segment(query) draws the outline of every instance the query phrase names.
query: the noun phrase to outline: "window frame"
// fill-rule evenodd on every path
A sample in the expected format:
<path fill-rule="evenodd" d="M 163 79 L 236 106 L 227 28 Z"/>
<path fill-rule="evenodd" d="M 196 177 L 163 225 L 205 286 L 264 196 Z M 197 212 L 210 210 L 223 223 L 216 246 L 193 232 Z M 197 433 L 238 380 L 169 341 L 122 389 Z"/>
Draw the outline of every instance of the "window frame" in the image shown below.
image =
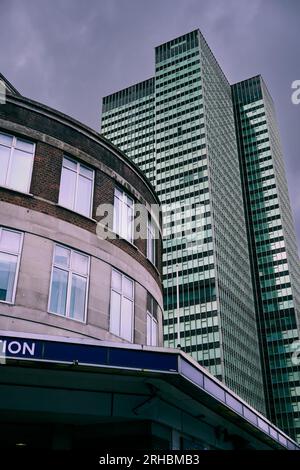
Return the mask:
<path fill-rule="evenodd" d="M 158 332 L 159 328 L 158 321 L 147 309 L 146 316 L 146 345 L 149 346 L 154 347 L 158 347 Z M 155 324 L 156 328 L 156 344 L 153 344 L 152 325 Z M 148 326 L 147 321 L 149 317 L 150 321 L 150 344 L 148 341 Z"/>
<path fill-rule="evenodd" d="M 113 217 L 113 231 L 121 238 L 125 240 L 133 245 L 134 243 L 134 235 L 135 221 L 134 217 L 135 205 L 135 201 L 133 197 L 126 191 L 124 191 L 121 187 L 117 186 L 114 189 L 114 194 Z M 133 217 L 131 223 L 131 237 L 130 239 L 124 236 L 123 229 L 123 216 L 124 214 L 123 207 L 128 206 L 126 202 L 126 198 L 132 201 L 132 209 Z M 117 221 L 116 214 L 116 208 L 115 201 L 117 197 L 121 203 L 121 221 L 119 224 L 119 218 Z M 117 190 L 118 191 L 123 194 L 121 199 L 116 194 Z M 121 230 L 119 229 L 121 225 Z"/>
<path fill-rule="evenodd" d="M 35 157 L 36 147 L 36 143 L 32 141 L 22 137 L 18 137 L 12 134 L 0 131 L 0 134 L 7 136 L 12 138 L 12 143 L 10 147 L 4 144 L 0 143 L 0 146 L 2 146 L 10 149 L 8 165 L 5 178 L 5 184 L 0 186 L 1 187 L 21 193 L 26 194 L 30 194 L 30 190 L 32 179 L 34 161 Z M 29 143 L 33 145 L 33 150 L 32 154 L 29 152 L 22 150 L 23 152 L 32 155 L 31 162 L 29 176 L 27 184 L 26 191 L 23 191 L 19 189 L 15 189 L 14 187 L 7 184 L 6 183 L 11 173 L 12 160 L 13 154 L 15 149 L 19 150 L 16 145 L 18 140 L 20 140 Z"/>
<path fill-rule="evenodd" d="M 60 181 L 58 200 L 58 204 L 62 207 L 72 211 L 84 217 L 92 218 L 93 206 L 94 195 L 95 177 L 95 170 L 87 164 L 81 162 L 65 154 L 62 161 Z M 93 175 L 91 179 L 87 177 L 83 176 L 91 182 L 91 196 L 90 200 L 89 213 L 88 215 L 78 211 L 75 207 L 77 202 L 78 194 L 78 185 L 80 174 L 80 168 L 81 166 L 86 168 L 91 171 Z M 63 173 L 64 168 L 76 174 L 75 189 L 74 191 L 72 207 L 69 207 L 63 203 L 62 204 L 61 197 L 61 193 Z M 71 169 L 66 166 L 64 167 L 64 160 L 68 160 L 76 164 L 76 171 Z"/>
<path fill-rule="evenodd" d="M 157 259 L 156 232 L 156 226 L 149 213 L 147 221 L 147 258 L 156 268 L 157 264 Z M 149 255 L 149 251 L 150 243 L 153 242 L 153 260 Z M 148 236 L 151 234 L 151 237 Z"/>
<path fill-rule="evenodd" d="M 63 244 L 54 242 L 51 270 L 50 283 L 48 298 L 47 312 L 52 315 L 55 315 L 61 318 L 64 318 L 68 320 L 72 320 L 83 324 L 87 324 L 87 316 L 89 292 L 91 256 L 79 250 L 75 249 Z M 67 283 L 65 315 L 62 315 L 59 313 L 51 311 L 51 303 L 52 285 L 54 268 L 67 272 Z M 84 317 L 82 320 L 70 317 L 70 304 L 72 284 L 72 276 L 74 274 L 86 278 L 86 289 L 85 296 L 84 313 Z M 63 267 L 54 263 L 55 259 L 56 247 L 60 247 L 64 249 L 70 250 L 70 264 L 71 260 L 72 252 L 74 252 L 87 257 L 88 261 L 87 275 L 85 276 L 75 271 L 70 268 Z"/>
<path fill-rule="evenodd" d="M 111 273 L 110 299 L 109 310 L 109 332 L 114 335 L 130 343 L 134 343 L 134 335 L 135 313 L 135 280 L 112 266 Z M 122 307 L 122 301 L 124 297 L 132 303 L 131 322 L 131 336 L 130 340 L 120 335 L 121 331 Z M 112 293 L 113 291 L 117 293 L 120 297 L 120 313 L 118 321 L 119 323 L 118 327 L 119 333 L 118 335 L 112 331 L 111 325 L 112 321 Z M 125 294 L 123 292 L 123 280 L 124 278 L 128 279 L 132 284 L 132 298 L 130 298 Z M 114 287 L 112 285 L 112 279 L 114 271 L 121 276 L 121 291 L 119 291 Z"/>
<path fill-rule="evenodd" d="M 147 298 L 146 319 L 146 345 L 152 347 L 158 347 L 159 343 L 159 327 L 158 314 L 159 306 L 157 302 L 152 295 L 148 292 L 147 293 Z M 152 329 L 152 325 L 155 324 L 156 326 L 156 344 L 153 344 Z M 150 344 L 148 341 L 148 318 L 150 318 Z M 154 305 L 156 309 L 156 316 L 155 318 L 154 309 Z M 149 303 L 147 302 L 150 302 L 150 308 L 152 311 L 149 310 Z"/>
<path fill-rule="evenodd" d="M 4 251 L 3 252 L 0 248 L 0 253 L 4 253 L 9 254 L 15 256 L 17 256 L 17 262 L 15 274 L 14 285 L 13 284 L 12 300 L 10 301 L 4 300 L 0 300 L 0 302 L 5 304 L 14 305 L 19 277 L 21 258 L 23 250 L 24 232 L 12 229 L 4 226 L 0 226 L 0 237 L 1 239 L 2 232 L 3 230 L 15 233 L 21 235 L 20 240 L 20 244 L 19 253 L 17 254 L 12 252 Z"/>

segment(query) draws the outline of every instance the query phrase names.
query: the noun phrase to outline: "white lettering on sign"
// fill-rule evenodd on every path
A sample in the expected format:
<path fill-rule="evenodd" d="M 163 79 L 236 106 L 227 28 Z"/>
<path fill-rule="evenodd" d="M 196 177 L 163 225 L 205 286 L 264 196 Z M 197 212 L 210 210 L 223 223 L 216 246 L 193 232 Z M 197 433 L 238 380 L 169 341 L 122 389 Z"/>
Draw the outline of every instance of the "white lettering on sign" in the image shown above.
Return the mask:
<path fill-rule="evenodd" d="M 35 352 L 35 343 L 30 344 L 26 342 L 21 342 L 13 340 L 13 341 L 4 340 L 0 340 L 0 354 L 5 355 L 8 353 L 15 355 L 16 355 L 20 354 L 26 356 L 24 355 L 30 354 L 28 355 L 34 356 Z"/>

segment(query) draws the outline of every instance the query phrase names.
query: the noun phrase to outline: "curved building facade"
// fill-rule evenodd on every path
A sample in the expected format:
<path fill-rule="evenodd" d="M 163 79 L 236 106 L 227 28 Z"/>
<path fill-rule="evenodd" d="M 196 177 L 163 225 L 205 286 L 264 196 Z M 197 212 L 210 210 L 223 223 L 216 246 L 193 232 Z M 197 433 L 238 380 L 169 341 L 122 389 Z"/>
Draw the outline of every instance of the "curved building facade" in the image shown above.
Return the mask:
<path fill-rule="evenodd" d="M 0 107 L 0 330 L 70 337 L 85 338 L 153 345 L 162 345 L 162 311 L 160 218 L 159 211 L 151 215 L 151 208 L 159 208 L 159 201 L 151 185 L 141 172 L 127 157 L 98 134 L 80 123 L 54 110 L 14 93 L 8 93 L 5 105 Z M 144 216 L 134 220 L 137 204 L 142 210 Z"/>

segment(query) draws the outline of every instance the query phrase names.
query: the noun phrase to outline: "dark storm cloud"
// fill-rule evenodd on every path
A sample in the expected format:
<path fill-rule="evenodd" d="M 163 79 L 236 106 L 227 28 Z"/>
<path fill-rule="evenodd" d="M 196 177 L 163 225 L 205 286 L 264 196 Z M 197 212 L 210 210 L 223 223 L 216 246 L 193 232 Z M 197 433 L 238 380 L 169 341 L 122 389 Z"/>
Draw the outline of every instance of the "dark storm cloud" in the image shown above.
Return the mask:
<path fill-rule="evenodd" d="M 265 79 L 276 105 L 286 164 L 289 186 L 299 239 L 300 235 L 300 143 L 299 135 L 300 107 L 291 103 L 291 82 L 300 78 L 299 39 L 300 1 L 294 0 L 171 0 L 0 0 L 0 70 L 23 94 L 67 113 L 96 129 L 99 129 L 101 97 L 131 84 L 152 76 L 154 71 L 153 47 L 199 26 L 231 83 L 261 73 Z"/>

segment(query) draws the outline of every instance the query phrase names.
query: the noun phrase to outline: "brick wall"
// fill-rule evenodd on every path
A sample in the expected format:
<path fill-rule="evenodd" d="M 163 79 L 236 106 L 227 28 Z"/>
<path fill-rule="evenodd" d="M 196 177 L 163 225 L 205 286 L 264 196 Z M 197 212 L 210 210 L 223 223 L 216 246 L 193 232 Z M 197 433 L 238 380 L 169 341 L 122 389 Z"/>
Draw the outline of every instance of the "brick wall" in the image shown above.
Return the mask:
<path fill-rule="evenodd" d="M 58 202 L 62 162 L 64 153 L 62 149 L 41 141 L 36 141 L 36 148 L 30 192 L 32 196 L 18 193 L 4 188 L 0 188 L 0 200 L 41 212 L 74 224 L 96 234 L 96 222 L 69 210 L 58 206 Z M 79 131 L 48 117 L 10 103 L 0 107 L 0 117 L 14 123 L 14 134 L 22 137 L 22 129 L 18 129 L 18 124 L 43 133 L 45 136 L 50 135 L 79 149 L 104 164 L 118 174 L 140 193 L 142 197 L 150 204 L 157 202 L 141 177 L 125 162 L 121 160 L 114 154 L 87 136 L 82 135 Z M 95 167 L 95 179 L 93 203 L 93 218 L 96 219 L 96 210 L 99 204 L 108 203 L 113 204 L 114 198 L 114 189 L 116 185 L 114 178 Z M 137 240 L 134 247 L 122 238 L 110 241 L 129 254 L 146 268 L 159 283 L 160 281 L 158 272 L 146 258 L 146 240 Z M 157 250 L 159 261 L 157 269 L 161 270 L 160 255 L 161 257 L 160 241 L 157 241 Z"/>

